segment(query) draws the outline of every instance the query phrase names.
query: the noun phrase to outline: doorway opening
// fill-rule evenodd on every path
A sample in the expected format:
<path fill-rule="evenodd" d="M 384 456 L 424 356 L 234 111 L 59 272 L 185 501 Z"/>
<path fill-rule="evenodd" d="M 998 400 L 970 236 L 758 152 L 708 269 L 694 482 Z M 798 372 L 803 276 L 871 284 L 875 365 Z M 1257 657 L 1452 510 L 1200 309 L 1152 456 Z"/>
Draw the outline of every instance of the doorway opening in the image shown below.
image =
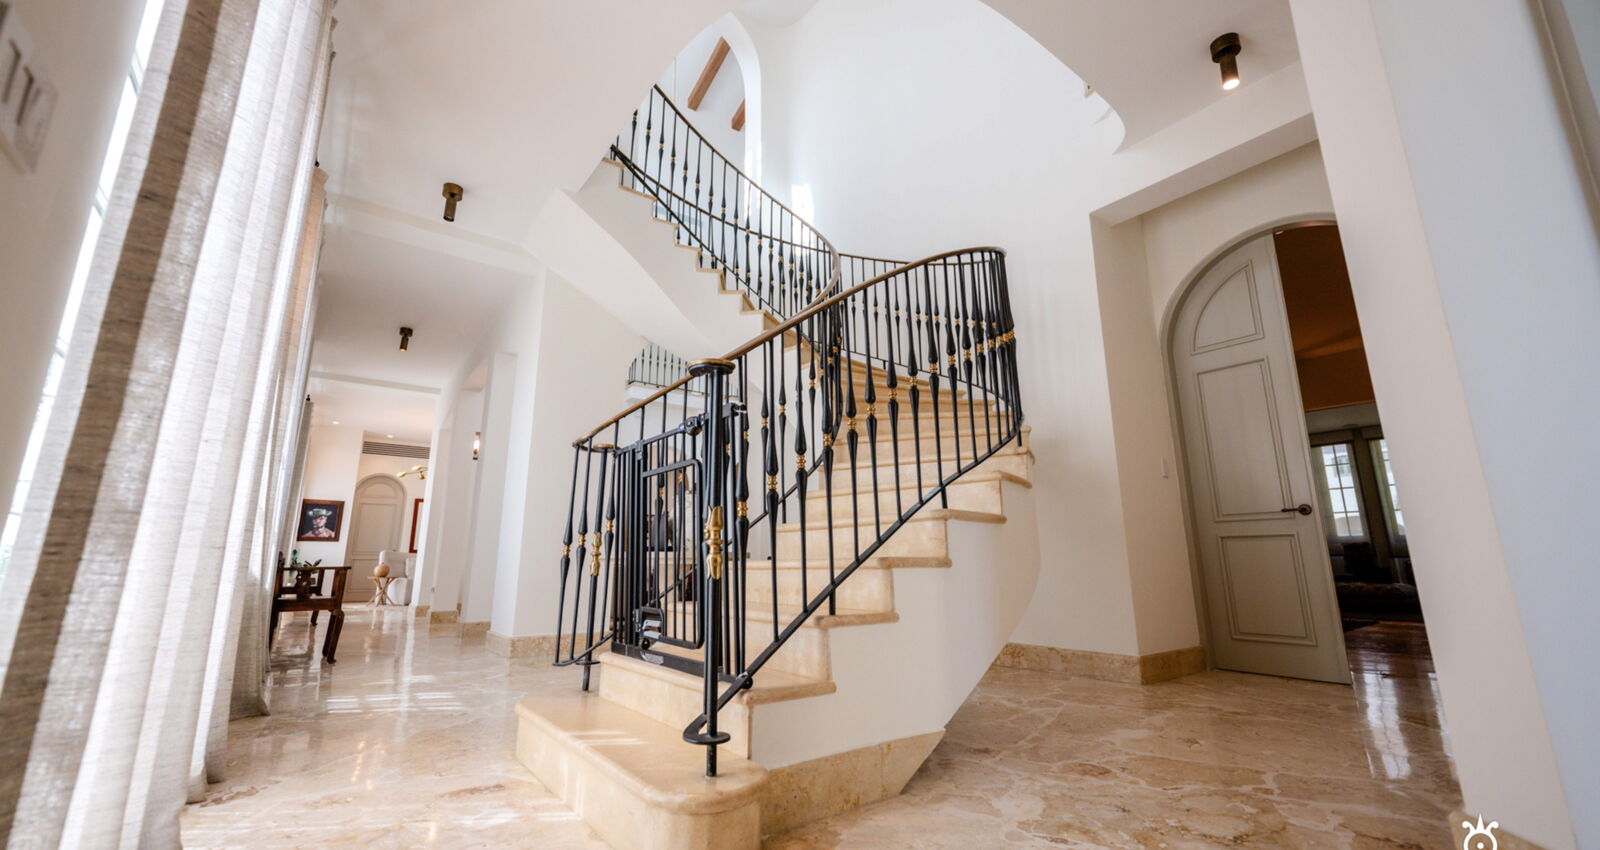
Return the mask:
<path fill-rule="evenodd" d="M 1353 672 L 1400 672 L 1396 667 L 1409 666 L 1431 671 L 1431 658 L 1406 535 L 1402 503 L 1376 403 L 1337 224 L 1279 229 L 1273 236 L 1313 464 L 1321 496 L 1320 517 L 1328 547 L 1345 642 Z"/>
<path fill-rule="evenodd" d="M 1175 313 L 1169 343 L 1204 618 L 1212 660 L 1219 668 L 1346 683 L 1355 675 L 1430 676 L 1432 669 L 1405 533 L 1403 508 L 1375 400 L 1336 224 L 1321 222 L 1280 228 L 1245 240 L 1208 265 L 1187 290 Z"/>

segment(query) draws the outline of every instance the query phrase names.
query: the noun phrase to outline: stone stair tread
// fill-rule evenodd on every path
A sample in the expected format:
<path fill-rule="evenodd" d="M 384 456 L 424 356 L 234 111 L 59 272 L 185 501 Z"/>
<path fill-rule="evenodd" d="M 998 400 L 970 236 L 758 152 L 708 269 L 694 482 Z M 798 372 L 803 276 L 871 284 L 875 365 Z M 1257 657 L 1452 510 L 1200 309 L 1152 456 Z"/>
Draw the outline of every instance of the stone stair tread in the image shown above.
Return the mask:
<path fill-rule="evenodd" d="M 893 610 L 854 609 L 838 606 L 832 614 L 827 613 L 826 608 L 821 608 L 804 622 L 802 628 L 826 629 L 898 622 L 900 616 Z M 770 603 L 754 603 L 747 606 L 745 617 L 747 623 L 773 624 L 773 613 Z M 780 627 L 787 626 L 803 611 L 799 606 L 779 603 L 777 621 Z M 682 648 L 662 646 L 660 652 L 679 652 Z M 758 649 L 766 644 L 767 640 L 753 640 Z M 695 608 L 695 603 L 684 603 L 684 607 L 691 610 Z"/>
<path fill-rule="evenodd" d="M 881 556 L 875 555 L 868 558 L 859 569 L 947 568 L 952 566 L 952 561 L 947 557 L 919 556 Z M 767 558 L 749 560 L 748 569 L 753 572 L 758 569 L 767 570 L 772 569 L 772 559 Z M 805 567 L 810 570 L 826 570 L 829 565 L 828 559 L 812 557 L 805 562 Z M 777 568 L 781 570 L 799 569 L 803 565 L 799 559 L 782 558 L 777 560 Z M 835 564 L 841 569 L 848 565 L 848 561 Z"/>
<path fill-rule="evenodd" d="M 909 523 L 954 520 L 989 523 L 1004 523 L 1006 518 L 1004 514 L 984 511 L 967 510 L 952 508 L 926 508 L 905 521 Z M 808 518 L 805 529 L 809 531 L 830 529 L 825 517 L 819 520 Z M 799 522 L 785 522 L 778 525 L 779 533 L 800 531 Z M 849 529 L 850 525 L 839 522 L 837 518 L 832 528 L 839 530 Z"/>
<path fill-rule="evenodd" d="M 589 692 L 534 693 L 516 702 L 517 715 L 541 727 L 543 731 L 654 806 L 689 815 L 727 811 L 757 799 L 768 778 L 768 770 L 753 761 L 724 754 L 719 758 L 717 777 L 704 777 L 704 749 L 685 745 L 681 728 L 671 727 Z"/>
<path fill-rule="evenodd" d="M 1032 489 L 1031 481 L 1025 477 L 1001 470 L 980 470 L 970 471 L 951 482 L 951 486 L 963 484 L 1002 482 L 1015 484 Z M 870 489 L 870 475 L 852 495 L 847 487 L 841 489 L 836 486 L 831 497 L 834 501 L 847 501 L 853 496 L 859 500 L 869 500 L 874 492 Z M 898 488 L 903 494 L 920 496 L 923 490 L 932 489 L 926 486 L 921 490 L 913 483 L 906 483 Z M 829 497 L 824 490 L 808 490 L 807 497 L 808 502 L 824 502 Z M 887 480 L 880 482 L 877 492 L 879 496 L 892 495 L 895 489 Z M 916 498 L 906 498 L 908 504 L 914 503 Z"/>
<path fill-rule="evenodd" d="M 758 672 L 752 685 L 735 698 L 750 705 L 766 704 L 835 693 L 837 688 L 832 680 L 805 676 L 768 668 Z M 651 675 L 687 688 L 696 689 L 702 686 L 702 678 L 676 669 L 651 663 L 616 652 L 599 653 L 602 664 L 619 666 L 647 675 Z M 663 647 L 660 652 L 687 657 L 685 651 L 677 647 Z"/>

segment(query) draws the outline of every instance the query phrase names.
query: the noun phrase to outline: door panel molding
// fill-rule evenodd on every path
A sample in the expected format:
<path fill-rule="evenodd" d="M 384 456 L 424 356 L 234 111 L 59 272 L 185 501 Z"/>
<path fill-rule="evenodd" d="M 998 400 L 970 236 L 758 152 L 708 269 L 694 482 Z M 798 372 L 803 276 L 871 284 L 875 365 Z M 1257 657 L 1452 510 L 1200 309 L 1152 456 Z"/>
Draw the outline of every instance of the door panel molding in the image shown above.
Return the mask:
<path fill-rule="evenodd" d="M 1291 488 L 1274 396 L 1270 365 L 1263 357 L 1252 360 L 1197 372 L 1195 376 L 1195 396 L 1200 409 L 1197 426 L 1201 429 L 1209 480 L 1212 491 L 1212 518 L 1218 522 L 1277 518 L 1282 507 L 1291 503 Z M 1239 503 L 1250 493 L 1248 486 L 1240 494 L 1236 485 L 1265 484 L 1265 464 L 1251 464 L 1252 460 L 1269 461 L 1278 497 L 1258 506 Z M 1244 383 L 1233 386 L 1230 399 L 1218 399 L 1213 395 L 1223 395 L 1222 375 L 1253 368 L 1256 375 L 1242 377 Z M 1266 426 L 1261 431 L 1250 433 L 1225 428 L 1220 420 L 1225 416 L 1222 407 L 1232 407 L 1235 421 Z M 1243 404 L 1257 402 L 1261 405 L 1255 410 L 1240 410 Z M 1237 480 L 1240 473 L 1260 479 L 1252 482 Z M 1208 393 L 1208 376 L 1212 387 L 1217 393 Z"/>
<path fill-rule="evenodd" d="M 1346 683 L 1350 677 L 1320 510 L 1304 516 L 1292 509 L 1301 504 L 1320 505 L 1323 500 L 1317 488 L 1271 232 L 1238 244 L 1208 266 L 1174 307 L 1167 344 L 1179 445 L 1197 572 L 1200 605 L 1210 657 L 1219 668 Z"/>
<path fill-rule="evenodd" d="M 1304 576 L 1306 565 L 1300 548 L 1298 536 L 1293 534 L 1244 534 L 1219 537 L 1220 560 L 1233 638 L 1239 640 L 1316 646 L 1318 641 Z M 1243 614 L 1238 604 L 1240 591 L 1252 591 L 1260 596 L 1263 589 L 1279 591 L 1277 599 L 1248 599 Z M 1242 544 L 1247 541 L 1254 550 L 1262 543 L 1281 542 L 1288 551 L 1277 553 L 1247 552 Z M 1276 581 L 1277 587 L 1267 587 L 1264 580 Z M 1284 598 L 1283 592 L 1292 588 L 1292 598 Z M 1251 582 L 1236 582 L 1235 577 L 1255 580 Z M 1255 555 L 1254 563 L 1247 563 L 1245 557 Z"/>

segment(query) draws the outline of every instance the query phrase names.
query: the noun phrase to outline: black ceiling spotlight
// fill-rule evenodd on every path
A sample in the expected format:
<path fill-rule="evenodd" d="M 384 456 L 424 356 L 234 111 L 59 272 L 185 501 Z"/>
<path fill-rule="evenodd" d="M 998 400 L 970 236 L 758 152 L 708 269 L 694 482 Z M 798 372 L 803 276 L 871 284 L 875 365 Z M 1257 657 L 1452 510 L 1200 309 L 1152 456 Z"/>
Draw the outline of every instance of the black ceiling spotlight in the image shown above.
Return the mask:
<path fill-rule="evenodd" d="M 447 182 L 443 184 L 443 196 L 446 200 L 443 217 L 445 221 L 454 222 L 457 204 L 464 198 L 464 190 L 459 184 Z"/>
<path fill-rule="evenodd" d="M 1240 36 L 1234 31 L 1217 37 L 1210 46 L 1212 60 L 1221 66 L 1222 87 L 1223 91 L 1230 91 L 1239 86 L 1240 80 L 1236 58 L 1241 51 Z"/>
<path fill-rule="evenodd" d="M 414 332 L 412 328 L 408 327 L 403 327 L 399 328 L 400 340 L 399 350 L 403 352 L 408 351 L 409 343 Z"/>

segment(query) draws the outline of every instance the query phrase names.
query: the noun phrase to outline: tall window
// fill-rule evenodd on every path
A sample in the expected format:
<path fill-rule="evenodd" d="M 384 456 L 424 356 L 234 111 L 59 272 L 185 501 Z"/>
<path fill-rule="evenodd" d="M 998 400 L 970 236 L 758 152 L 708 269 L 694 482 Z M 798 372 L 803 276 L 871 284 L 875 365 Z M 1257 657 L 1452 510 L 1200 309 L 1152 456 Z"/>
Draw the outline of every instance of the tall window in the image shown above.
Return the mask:
<path fill-rule="evenodd" d="M 1380 478 L 1380 487 L 1391 535 L 1402 539 L 1405 535 L 1404 519 L 1393 469 L 1386 440 L 1381 438 L 1371 441 L 1375 465 L 1378 469 Z"/>
<path fill-rule="evenodd" d="M 1358 497 L 1358 486 L 1352 453 L 1353 445 L 1348 442 L 1317 447 L 1331 517 L 1333 534 L 1339 537 L 1360 537 L 1364 534 L 1362 517 Z"/>
<path fill-rule="evenodd" d="M 106 155 L 102 163 L 89 218 L 80 248 L 44 386 L 3 529 L 0 533 L 0 578 L 6 573 L 20 525 L 22 511 L 35 473 L 47 423 L 58 391 L 61 376 L 96 244 L 102 228 L 110 193 L 121 162 L 164 0 L 150 0 L 146 6 L 135 46 L 135 53 L 125 81 Z"/>

